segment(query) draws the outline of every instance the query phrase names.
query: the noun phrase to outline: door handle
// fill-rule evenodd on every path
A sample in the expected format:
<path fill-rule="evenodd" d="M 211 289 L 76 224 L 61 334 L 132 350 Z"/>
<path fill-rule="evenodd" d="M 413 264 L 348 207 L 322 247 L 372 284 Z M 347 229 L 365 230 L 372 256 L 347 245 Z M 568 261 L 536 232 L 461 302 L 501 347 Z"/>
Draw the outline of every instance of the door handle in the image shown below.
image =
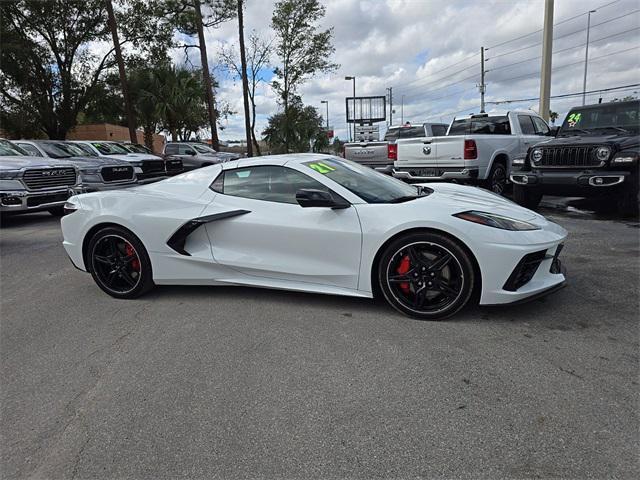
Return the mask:
<path fill-rule="evenodd" d="M 430 140 L 426 140 L 421 143 L 425 144 L 430 144 L 433 142 Z"/>

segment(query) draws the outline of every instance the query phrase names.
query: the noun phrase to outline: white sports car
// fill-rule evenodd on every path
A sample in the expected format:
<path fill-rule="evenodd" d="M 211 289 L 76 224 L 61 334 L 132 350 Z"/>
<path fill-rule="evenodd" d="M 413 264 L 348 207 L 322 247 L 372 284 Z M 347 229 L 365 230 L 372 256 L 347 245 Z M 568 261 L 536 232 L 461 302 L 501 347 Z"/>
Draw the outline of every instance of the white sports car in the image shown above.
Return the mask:
<path fill-rule="evenodd" d="M 440 319 L 458 312 L 477 292 L 480 304 L 508 304 L 547 293 L 562 286 L 565 280 L 558 256 L 568 232 L 561 227 L 532 212 L 490 192 L 472 187 L 449 184 L 410 185 L 352 162 L 331 156 L 316 154 L 298 154 L 243 159 L 196 170 L 157 183 L 121 191 L 91 193 L 70 197 L 62 223 L 65 249 L 76 267 L 90 273 L 99 287 L 114 298 L 136 298 L 157 284 L 204 285 L 242 285 L 372 298 L 379 291 L 393 307 L 405 314 L 423 319 Z"/>

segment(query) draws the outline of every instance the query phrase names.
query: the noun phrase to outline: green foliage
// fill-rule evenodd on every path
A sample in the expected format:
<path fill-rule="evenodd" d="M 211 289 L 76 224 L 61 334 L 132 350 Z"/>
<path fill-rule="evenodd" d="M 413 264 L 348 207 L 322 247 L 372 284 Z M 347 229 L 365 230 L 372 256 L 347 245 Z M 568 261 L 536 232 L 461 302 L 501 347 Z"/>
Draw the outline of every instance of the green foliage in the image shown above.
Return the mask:
<path fill-rule="evenodd" d="M 269 118 L 267 127 L 263 132 L 264 139 L 270 147 L 271 153 L 290 153 L 309 152 L 310 144 L 313 143 L 313 151 L 323 151 L 327 149 L 329 144 L 323 125 L 323 119 L 314 107 L 303 105 L 299 97 L 295 97 L 290 105 L 287 113 L 283 112 L 275 114 Z"/>
<path fill-rule="evenodd" d="M 276 4 L 272 18 L 272 26 L 277 38 L 275 51 L 282 63 L 273 70 L 276 78 L 273 82 L 273 87 L 278 94 L 285 109 L 296 94 L 298 87 L 314 74 L 321 72 L 329 72 L 336 69 L 338 65 L 331 62 L 329 58 L 335 50 L 332 44 L 333 29 L 318 31 L 317 23 L 325 15 L 325 7 L 321 5 L 318 0 L 281 0 Z"/>

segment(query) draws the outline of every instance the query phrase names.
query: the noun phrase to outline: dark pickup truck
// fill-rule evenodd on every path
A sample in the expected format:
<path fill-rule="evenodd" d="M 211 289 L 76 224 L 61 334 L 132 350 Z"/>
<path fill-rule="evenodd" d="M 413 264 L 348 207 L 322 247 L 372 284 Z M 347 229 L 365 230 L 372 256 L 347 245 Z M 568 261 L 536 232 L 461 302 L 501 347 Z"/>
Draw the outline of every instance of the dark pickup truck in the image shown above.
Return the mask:
<path fill-rule="evenodd" d="M 575 107 L 569 112 L 555 138 L 537 144 L 529 148 L 522 168 L 518 171 L 513 171 L 510 177 L 514 185 L 514 200 L 527 208 L 535 208 L 540 202 L 543 195 L 551 195 L 585 197 L 601 196 L 614 203 L 619 212 L 625 215 L 637 214 L 639 208 L 640 100 L 633 100 Z"/>

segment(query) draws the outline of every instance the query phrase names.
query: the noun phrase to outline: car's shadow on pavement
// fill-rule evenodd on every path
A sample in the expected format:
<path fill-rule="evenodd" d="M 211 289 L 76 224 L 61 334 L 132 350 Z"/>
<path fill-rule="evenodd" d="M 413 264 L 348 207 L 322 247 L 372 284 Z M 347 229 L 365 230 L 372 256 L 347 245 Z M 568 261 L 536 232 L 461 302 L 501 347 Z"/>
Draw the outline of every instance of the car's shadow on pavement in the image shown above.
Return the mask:
<path fill-rule="evenodd" d="M 56 217 L 46 212 L 36 212 L 38 213 L 33 213 L 18 215 L 0 215 L 0 228 L 15 228 L 29 226 L 46 225 L 48 226 L 60 222 L 60 217 Z"/>

